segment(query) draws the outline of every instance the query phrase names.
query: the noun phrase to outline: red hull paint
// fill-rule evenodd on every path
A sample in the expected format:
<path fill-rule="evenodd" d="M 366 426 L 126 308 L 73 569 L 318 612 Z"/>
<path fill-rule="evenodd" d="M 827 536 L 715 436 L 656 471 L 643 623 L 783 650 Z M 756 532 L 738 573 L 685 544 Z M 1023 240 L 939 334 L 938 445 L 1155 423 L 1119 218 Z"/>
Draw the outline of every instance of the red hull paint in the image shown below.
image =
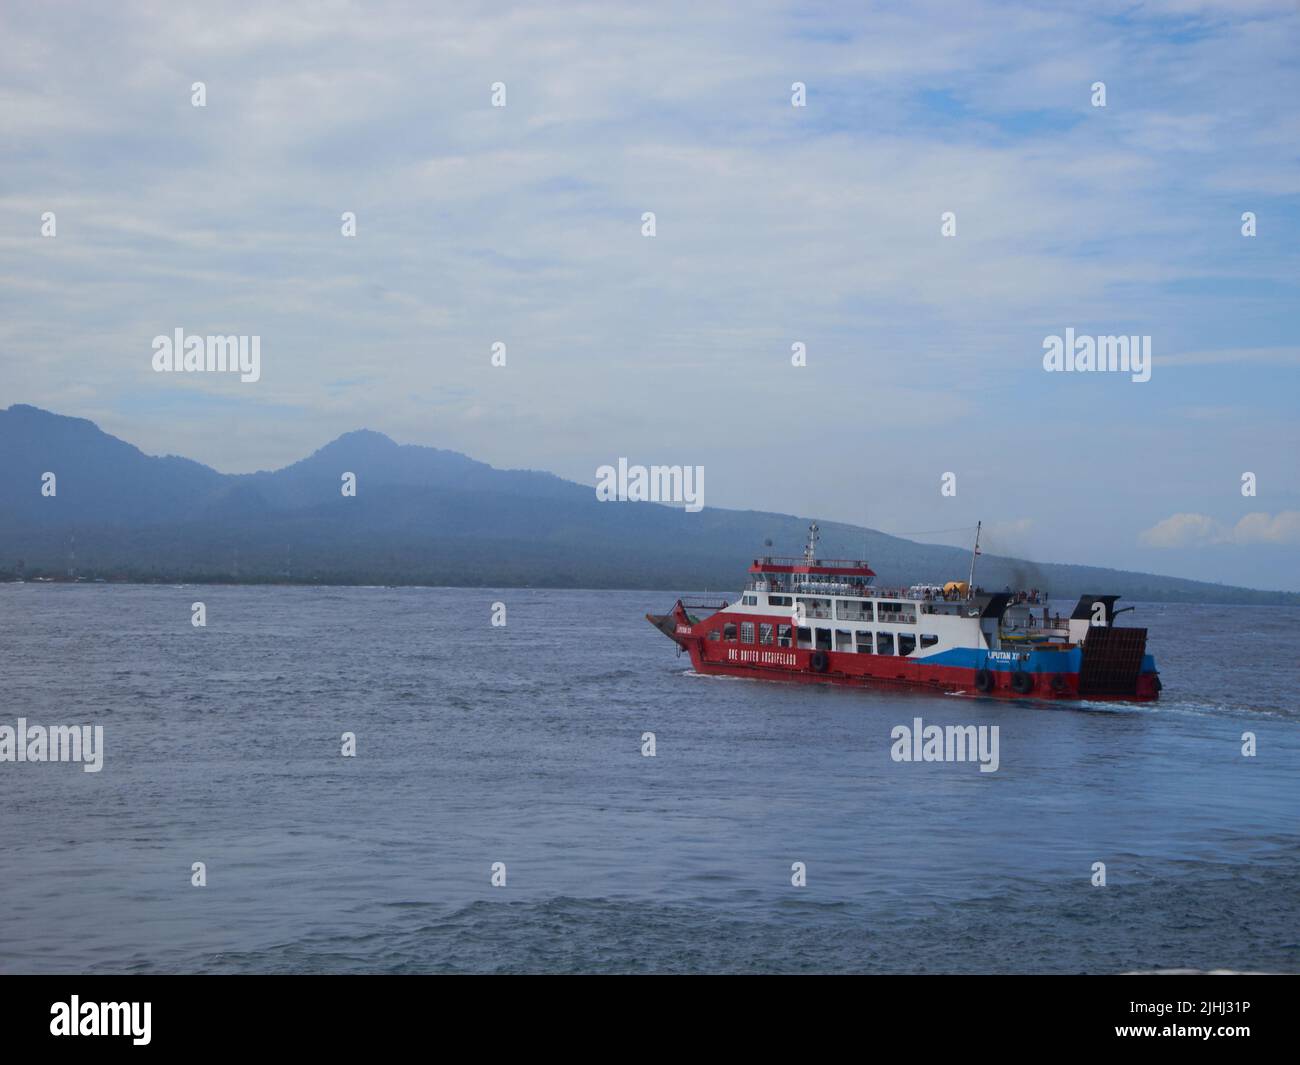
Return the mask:
<path fill-rule="evenodd" d="M 828 653 L 830 664 L 825 672 L 814 672 L 809 666 L 812 650 L 779 649 L 774 653 L 797 656 L 795 666 L 769 665 L 704 658 L 698 646 L 688 648 L 694 670 L 700 674 L 734 676 L 762 680 L 861 687 L 890 686 L 942 692 L 946 694 L 1010 699 L 1116 701 L 1133 702 L 1157 699 L 1152 677 L 1140 677 L 1136 694 L 1121 696 L 1079 696 L 1078 691 L 1078 674 L 1035 674 L 1033 689 L 1023 693 L 1012 690 L 1010 671 L 992 671 L 993 689 L 985 693 L 975 688 L 975 670 L 954 667 L 928 666 L 903 659 Z M 864 660 L 861 669 L 849 673 L 841 658 Z M 1057 693 L 1050 686 L 1053 675 L 1062 677 L 1066 686 Z"/>

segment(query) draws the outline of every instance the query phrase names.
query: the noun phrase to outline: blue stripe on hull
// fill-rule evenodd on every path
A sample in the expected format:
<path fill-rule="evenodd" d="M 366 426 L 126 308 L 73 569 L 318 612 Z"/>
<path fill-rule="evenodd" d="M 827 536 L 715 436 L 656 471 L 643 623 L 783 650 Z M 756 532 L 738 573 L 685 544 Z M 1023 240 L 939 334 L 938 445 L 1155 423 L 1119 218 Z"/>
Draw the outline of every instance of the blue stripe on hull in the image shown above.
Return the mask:
<path fill-rule="evenodd" d="M 1001 652 L 970 648 L 957 648 L 927 656 L 911 655 L 910 659 L 920 664 L 977 670 L 984 667 L 993 672 L 1014 672 L 1021 669 L 1030 674 L 1079 674 L 1082 663 L 1082 651 L 1078 648 L 1062 651 L 1043 651 Z M 1145 653 L 1139 673 L 1155 673 L 1156 669 L 1153 656 Z"/>

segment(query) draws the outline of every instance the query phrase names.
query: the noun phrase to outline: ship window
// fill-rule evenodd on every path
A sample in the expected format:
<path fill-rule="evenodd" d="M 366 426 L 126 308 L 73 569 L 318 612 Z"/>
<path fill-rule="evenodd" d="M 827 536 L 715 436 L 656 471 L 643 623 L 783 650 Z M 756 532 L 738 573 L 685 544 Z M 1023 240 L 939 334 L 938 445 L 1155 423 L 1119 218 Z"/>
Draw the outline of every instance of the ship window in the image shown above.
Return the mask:
<path fill-rule="evenodd" d="M 845 630 L 837 629 L 835 632 L 835 649 L 839 651 L 853 652 L 853 634 L 851 630 Z"/>
<path fill-rule="evenodd" d="M 836 615 L 839 620 L 862 621 L 870 621 L 874 620 L 872 613 L 872 604 L 868 602 L 861 602 L 852 600 L 846 601 L 841 600 L 836 603 Z"/>
<path fill-rule="evenodd" d="M 810 627 L 800 626 L 797 630 L 798 646 L 802 648 L 807 647 L 811 647 L 812 643 L 812 632 Z"/>
<path fill-rule="evenodd" d="M 857 653 L 873 654 L 872 639 L 872 633 L 869 631 L 858 631 L 856 635 Z"/>
<path fill-rule="evenodd" d="M 742 605 L 757 605 L 757 597 L 754 595 L 744 595 L 742 598 Z"/>
<path fill-rule="evenodd" d="M 708 633 L 708 639 L 715 642 L 720 640 L 721 634 L 720 630 L 715 628 Z"/>
<path fill-rule="evenodd" d="M 894 640 L 893 633 L 877 632 L 877 653 L 881 655 L 894 655 Z"/>
<path fill-rule="evenodd" d="M 779 646 L 786 647 L 791 647 L 792 643 L 792 626 L 783 624 L 778 626 L 778 638 Z"/>
<path fill-rule="evenodd" d="M 734 642 L 736 639 L 736 627 L 735 623 L 727 622 L 724 626 L 724 631 L 723 636 L 724 640 Z"/>
<path fill-rule="evenodd" d="M 766 623 L 761 623 L 759 627 L 760 639 L 760 643 L 766 645 L 771 645 L 773 642 L 774 629 L 772 624 Z"/>
<path fill-rule="evenodd" d="M 915 623 L 915 613 L 913 605 L 894 602 L 880 602 L 878 606 L 879 620 L 895 624 L 902 623 L 910 624 Z"/>
<path fill-rule="evenodd" d="M 939 638 L 937 635 L 929 634 L 921 634 L 920 638 L 920 642 L 922 649 L 934 646 L 939 642 Z"/>
<path fill-rule="evenodd" d="M 898 648 L 900 656 L 906 656 L 911 654 L 915 650 L 916 644 L 916 638 L 914 634 L 906 634 L 900 633 L 898 636 Z"/>
<path fill-rule="evenodd" d="M 748 643 L 754 643 L 755 627 L 753 622 L 743 622 L 740 626 L 740 634 L 741 642 Z"/>
<path fill-rule="evenodd" d="M 778 595 L 769 595 L 768 600 L 769 605 L 774 606 L 788 606 L 792 605 L 792 600 L 790 596 Z"/>
<path fill-rule="evenodd" d="M 831 619 L 832 615 L 831 608 L 831 600 L 824 598 L 798 597 L 797 602 L 805 607 L 805 616 L 815 618 Z"/>
<path fill-rule="evenodd" d="M 832 650 L 831 630 L 824 628 L 816 628 L 816 649 L 826 651 Z"/>

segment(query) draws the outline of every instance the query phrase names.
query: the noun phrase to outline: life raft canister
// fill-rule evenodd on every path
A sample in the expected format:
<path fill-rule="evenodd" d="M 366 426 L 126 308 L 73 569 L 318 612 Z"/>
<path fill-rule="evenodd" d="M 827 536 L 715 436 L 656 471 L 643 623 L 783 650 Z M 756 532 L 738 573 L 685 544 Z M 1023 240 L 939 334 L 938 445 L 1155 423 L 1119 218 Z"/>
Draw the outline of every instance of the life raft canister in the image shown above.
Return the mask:
<path fill-rule="evenodd" d="M 1020 694 L 1025 694 L 1032 690 L 1034 682 L 1032 677 L 1026 672 L 1022 670 L 1018 670 L 1012 675 L 1011 682 L 1012 689 Z"/>
<path fill-rule="evenodd" d="M 827 670 L 829 663 L 829 659 L 827 654 L 820 650 L 815 650 L 810 657 L 809 664 L 811 671 L 821 673 Z"/>
<path fill-rule="evenodd" d="M 977 689 L 982 692 L 987 692 L 991 690 L 993 685 L 993 680 L 991 672 L 986 668 L 982 668 L 975 674 L 975 685 Z"/>

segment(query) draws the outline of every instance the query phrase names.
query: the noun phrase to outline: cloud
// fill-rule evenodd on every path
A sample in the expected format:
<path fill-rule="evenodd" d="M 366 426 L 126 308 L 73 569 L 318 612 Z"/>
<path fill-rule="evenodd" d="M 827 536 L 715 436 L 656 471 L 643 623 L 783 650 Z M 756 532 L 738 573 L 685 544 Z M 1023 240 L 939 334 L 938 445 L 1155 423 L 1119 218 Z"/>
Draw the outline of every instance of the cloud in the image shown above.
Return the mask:
<path fill-rule="evenodd" d="M 1283 511 L 1274 516 L 1264 512 L 1254 512 L 1243 517 L 1233 526 L 1229 527 L 1206 515 L 1194 513 L 1174 514 L 1141 533 L 1138 539 L 1146 545 L 1159 548 L 1177 548 L 1197 546 L 1224 545 L 1246 546 L 1256 544 L 1300 544 L 1300 511 Z"/>
<path fill-rule="evenodd" d="M 1166 518 L 1140 534 L 1139 540 L 1149 546 L 1164 548 L 1173 548 L 1222 542 L 1221 526 L 1213 519 L 1204 515 L 1192 513 L 1179 513 Z"/>
<path fill-rule="evenodd" d="M 1247 348 L 1227 347 L 1210 351 L 1182 352 L 1163 356 L 1157 353 L 1153 356 L 1155 364 L 1159 367 L 1215 365 L 1237 363 L 1291 365 L 1300 364 L 1300 347 L 1290 346 L 1273 346 L 1269 347 Z"/>
<path fill-rule="evenodd" d="M 1233 531 L 1233 542 L 1240 544 L 1293 544 L 1300 543 L 1300 511 L 1283 511 L 1274 516 L 1261 512 L 1247 515 L 1238 522 Z"/>

